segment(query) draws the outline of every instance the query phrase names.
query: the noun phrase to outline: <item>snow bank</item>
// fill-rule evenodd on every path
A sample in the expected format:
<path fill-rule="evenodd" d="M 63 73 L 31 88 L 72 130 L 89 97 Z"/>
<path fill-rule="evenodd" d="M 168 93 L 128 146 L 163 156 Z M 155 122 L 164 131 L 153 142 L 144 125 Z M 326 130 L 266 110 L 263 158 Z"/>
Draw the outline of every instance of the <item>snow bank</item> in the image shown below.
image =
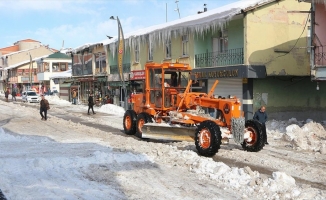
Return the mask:
<path fill-rule="evenodd" d="M 278 121 L 274 120 L 267 122 L 267 132 L 273 136 L 280 138 L 290 143 L 294 149 L 299 150 L 307 150 L 317 152 L 324 154 L 326 153 L 326 132 L 322 124 L 312 121 L 314 120 L 308 119 L 305 121 L 297 121 L 296 118 L 292 118 L 287 121 Z"/>
<path fill-rule="evenodd" d="M 124 116 L 125 111 L 124 108 L 117 106 L 113 104 L 106 104 L 104 105 L 103 105 L 97 109 L 97 111 L 106 113 L 111 114 L 113 114 L 119 116 Z"/>
<path fill-rule="evenodd" d="M 61 99 L 57 96 L 55 95 L 51 95 L 53 96 L 45 96 L 45 100 L 46 98 L 49 102 L 49 104 L 54 104 L 63 106 L 67 106 L 72 104 L 71 102 Z"/>

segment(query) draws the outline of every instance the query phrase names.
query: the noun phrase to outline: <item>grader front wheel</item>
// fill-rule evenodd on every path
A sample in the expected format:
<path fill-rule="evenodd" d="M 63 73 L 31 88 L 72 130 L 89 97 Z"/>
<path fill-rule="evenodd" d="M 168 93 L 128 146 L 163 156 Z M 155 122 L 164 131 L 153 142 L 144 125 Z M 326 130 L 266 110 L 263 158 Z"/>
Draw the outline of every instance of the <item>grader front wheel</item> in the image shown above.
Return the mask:
<path fill-rule="evenodd" d="M 141 130 L 145 123 L 151 123 L 152 121 L 150 115 L 148 113 L 142 112 L 144 113 L 140 113 L 137 118 L 136 123 L 136 136 L 140 138 L 142 138 L 142 130 Z"/>
<path fill-rule="evenodd" d="M 195 144 L 199 154 L 203 156 L 208 156 L 206 157 L 214 156 L 218 151 L 220 147 L 221 141 L 221 134 L 219 126 L 215 123 L 212 121 L 208 120 L 203 122 L 197 127 L 195 137 Z"/>

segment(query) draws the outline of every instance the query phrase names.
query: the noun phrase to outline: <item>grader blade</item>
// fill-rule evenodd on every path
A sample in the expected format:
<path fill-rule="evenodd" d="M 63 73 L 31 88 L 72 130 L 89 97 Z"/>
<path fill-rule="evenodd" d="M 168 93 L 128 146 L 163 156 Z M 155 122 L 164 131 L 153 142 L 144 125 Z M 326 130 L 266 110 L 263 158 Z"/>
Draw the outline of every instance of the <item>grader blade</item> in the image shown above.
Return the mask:
<path fill-rule="evenodd" d="M 188 127 L 168 126 L 163 126 L 151 124 L 145 124 L 142 128 L 142 138 L 156 139 L 159 140 L 180 141 L 194 141 L 196 127 Z"/>

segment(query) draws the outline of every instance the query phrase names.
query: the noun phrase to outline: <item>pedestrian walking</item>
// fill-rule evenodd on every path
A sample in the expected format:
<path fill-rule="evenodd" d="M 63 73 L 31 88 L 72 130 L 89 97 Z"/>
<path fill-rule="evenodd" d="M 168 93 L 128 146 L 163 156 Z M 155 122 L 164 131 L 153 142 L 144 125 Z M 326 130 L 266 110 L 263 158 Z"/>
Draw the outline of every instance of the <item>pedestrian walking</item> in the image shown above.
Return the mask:
<path fill-rule="evenodd" d="M 14 98 L 16 102 L 16 91 L 17 90 L 13 89 L 12 94 L 12 102 Z"/>
<path fill-rule="evenodd" d="M 73 89 L 72 93 L 72 97 L 73 101 L 72 104 L 76 105 L 76 103 L 77 93 L 75 89 Z"/>
<path fill-rule="evenodd" d="M 261 108 L 257 111 L 255 113 L 253 119 L 259 121 L 262 125 L 263 132 L 265 136 L 265 144 L 270 144 L 267 141 L 266 125 L 265 124 L 267 120 L 268 116 L 267 118 L 266 108 L 265 106 L 261 106 Z"/>
<path fill-rule="evenodd" d="M 46 121 L 47 121 L 47 110 L 51 109 L 50 108 L 48 100 L 45 99 L 43 93 L 41 96 L 42 100 L 40 102 L 40 114 L 42 118 L 40 119 Z M 44 112 L 44 116 L 43 114 Z"/>
<path fill-rule="evenodd" d="M 5 92 L 5 96 L 6 102 L 8 102 L 9 92 L 9 88 L 7 88 Z"/>
<path fill-rule="evenodd" d="M 89 111 L 90 111 L 91 108 L 93 113 L 93 114 L 97 114 L 94 112 L 93 105 L 94 107 L 94 101 L 93 96 L 94 95 L 90 94 L 88 100 L 88 115 L 90 115 Z"/>

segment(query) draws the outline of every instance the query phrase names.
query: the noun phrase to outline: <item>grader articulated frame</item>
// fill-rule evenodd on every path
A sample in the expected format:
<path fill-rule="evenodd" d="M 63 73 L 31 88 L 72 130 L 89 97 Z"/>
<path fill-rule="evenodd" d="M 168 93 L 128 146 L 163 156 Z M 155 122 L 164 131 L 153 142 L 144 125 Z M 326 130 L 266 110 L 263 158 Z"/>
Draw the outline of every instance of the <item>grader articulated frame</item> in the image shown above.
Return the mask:
<path fill-rule="evenodd" d="M 161 64 L 155 63 L 148 63 L 145 67 L 145 92 L 132 95 L 132 109 L 125 112 L 123 124 L 125 133 L 131 135 L 135 134 L 141 138 L 178 141 L 194 141 L 199 154 L 206 156 L 214 156 L 218 151 L 221 144 L 222 138 L 233 138 L 235 142 L 240 143 L 245 150 L 250 151 L 259 151 L 264 147 L 265 135 L 259 122 L 251 120 L 246 121 L 242 115 L 240 100 L 235 97 L 225 98 L 216 98 L 213 94 L 218 83 L 217 79 L 208 93 L 196 92 L 191 91 L 193 83 L 190 79 L 191 69 L 188 64 L 174 63 L 165 63 Z M 214 109 L 218 114 L 213 117 L 206 113 L 204 109 Z M 171 75 L 171 80 L 168 79 Z"/>

